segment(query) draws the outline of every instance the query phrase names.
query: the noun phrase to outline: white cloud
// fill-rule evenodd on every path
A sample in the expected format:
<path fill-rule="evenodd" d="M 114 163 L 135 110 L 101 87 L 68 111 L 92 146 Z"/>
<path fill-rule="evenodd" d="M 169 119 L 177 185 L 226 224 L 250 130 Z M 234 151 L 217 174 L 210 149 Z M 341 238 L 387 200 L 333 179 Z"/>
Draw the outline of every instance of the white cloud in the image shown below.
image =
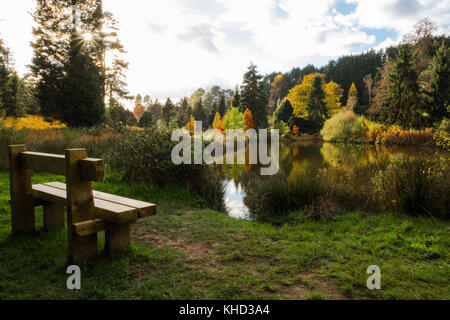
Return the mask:
<path fill-rule="evenodd" d="M 130 63 L 128 74 L 129 89 L 134 93 L 149 94 L 163 101 L 167 96 L 178 97 L 188 95 L 198 87 L 210 85 L 216 81 L 225 86 L 232 87 L 241 82 L 242 76 L 251 60 L 258 65 L 260 72 L 287 71 L 293 67 L 305 65 L 310 62 L 320 66 L 330 59 L 345 54 L 356 53 L 376 44 L 380 48 L 395 43 L 398 39 L 376 39 L 362 30 L 383 28 L 396 31 L 400 36 L 409 31 L 420 20 L 428 16 L 438 24 L 443 32 L 449 33 L 450 1 L 426 0 L 345 0 L 356 5 L 356 11 L 346 15 L 339 13 L 337 0 L 300 1 L 296 0 L 191 0 L 140 1 L 104 0 L 104 7 L 115 15 L 121 25 L 120 35 L 128 52 L 127 59 Z M 31 18 L 25 12 L 33 7 L 33 0 L 21 0 L 10 4 L 5 1 L 0 2 L 0 12 L 8 12 L 8 19 L 0 23 L 2 35 L 14 51 L 19 71 L 25 70 L 24 65 L 30 63 L 31 53 L 28 43 L 31 39 Z"/>

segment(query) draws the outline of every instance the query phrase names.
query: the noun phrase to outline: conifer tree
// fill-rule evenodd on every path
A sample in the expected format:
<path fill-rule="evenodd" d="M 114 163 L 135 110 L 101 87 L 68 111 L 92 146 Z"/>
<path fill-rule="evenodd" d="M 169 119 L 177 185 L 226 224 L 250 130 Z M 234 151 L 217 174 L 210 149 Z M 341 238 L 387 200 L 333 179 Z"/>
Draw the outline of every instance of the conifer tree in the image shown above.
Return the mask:
<path fill-rule="evenodd" d="M 240 103 L 240 111 L 243 112 L 248 108 L 249 108 L 253 116 L 256 128 L 267 128 L 267 106 L 268 100 L 264 83 L 262 80 L 263 76 L 258 73 L 255 64 L 250 64 L 247 71 L 244 76 L 243 82 L 241 86 Z"/>
<path fill-rule="evenodd" d="M 225 97 L 222 93 L 222 95 L 220 95 L 218 106 L 218 111 L 221 117 L 226 114 L 226 106 Z"/>
<path fill-rule="evenodd" d="M 198 121 L 202 121 L 204 127 L 208 127 L 206 125 L 207 119 L 207 115 L 203 107 L 202 99 L 200 98 L 197 102 L 194 108 L 193 115 L 197 122 Z"/>
<path fill-rule="evenodd" d="M 445 117 L 449 115 L 450 101 L 450 48 L 447 47 L 443 41 L 432 62 L 431 86 L 431 90 L 429 95 L 431 99 L 429 106 L 430 106 L 429 113 L 432 122 L 441 120 Z"/>
<path fill-rule="evenodd" d="M 418 77 L 417 72 L 414 70 L 413 65 L 410 45 L 406 44 L 400 46 L 393 69 L 389 76 L 390 84 L 389 95 L 384 107 L 384 121 L 388 124 L 397 124 L 405 128 L 411 128 L 417 126 L 419 123 L 420 111 L 420 105 L 418 93 L 419 86 L 417 81 Z"/>
<path fill-rule="evenodd" d="M 325 94 L 323 90 L 323 80 L 321 76 L 316 76 L 313 81 L 312 87 L 310 93 L 308 97 L 307 108 L 309 119 L 313 121 L 319 128 L 327 117 L 327 109 L 326 105 L 324 101 L 325 97 Z"/>

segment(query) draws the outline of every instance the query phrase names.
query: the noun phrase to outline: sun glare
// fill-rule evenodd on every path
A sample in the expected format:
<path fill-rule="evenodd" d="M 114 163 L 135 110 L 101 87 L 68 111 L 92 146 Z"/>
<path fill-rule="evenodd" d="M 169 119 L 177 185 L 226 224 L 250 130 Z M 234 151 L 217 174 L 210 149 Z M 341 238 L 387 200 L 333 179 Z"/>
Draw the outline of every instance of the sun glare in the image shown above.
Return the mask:
<path fill-rule="evenodd" d="M 86 32 L 83 36 L 83 39 L 87 42 L 91 42 L 93 40 L 93 36 L 92 34 L 88 32 L 87 34 Z"/>

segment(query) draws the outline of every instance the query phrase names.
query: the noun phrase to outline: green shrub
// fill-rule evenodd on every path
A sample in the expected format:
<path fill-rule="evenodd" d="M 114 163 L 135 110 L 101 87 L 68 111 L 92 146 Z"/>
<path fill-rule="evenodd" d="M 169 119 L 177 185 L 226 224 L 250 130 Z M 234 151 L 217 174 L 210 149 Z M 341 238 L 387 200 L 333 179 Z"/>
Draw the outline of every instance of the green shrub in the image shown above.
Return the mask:
<path fill-rule="evenodd" d="M 326 121 L 322 130 L 321 131 L 324 140 L 329 141 L 348 141 L 352 139 L 353 127 L 357 118 L 353 111 L 343 111 L 338 113 L 331 118 Z"/>

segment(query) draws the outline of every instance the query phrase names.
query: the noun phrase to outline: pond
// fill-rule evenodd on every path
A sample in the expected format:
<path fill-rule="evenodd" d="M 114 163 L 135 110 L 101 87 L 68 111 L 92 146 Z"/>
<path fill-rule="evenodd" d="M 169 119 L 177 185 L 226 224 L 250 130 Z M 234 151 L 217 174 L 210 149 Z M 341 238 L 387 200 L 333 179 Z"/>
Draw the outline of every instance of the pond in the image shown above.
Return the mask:
<path fill-rule="evenodd" d="M 364 175 L 358 174 L 360 181 L 355 183 L 367 184 L 379 170 L 383 170 L 390 162 L 394 155 L 401 154 L 405 157 L 410 157 L 424 160 L 439 157 L 449 157 L 448 152 L 435 148 L 401 147 L 390 147 L 366 145 L 348 145 L 332 143 L 323 143 L 319 141 L 304 141 L 300 142 L 286 142 L 280 143 L 280 164 L 278 174 L 285 179 L 293 179 L 303 171 L 318 172 L 322 169 L 336 172 L 336 179 L 339 179 L 341 174 L 349 173 L 362 168 Z M 253 184 L 264 178 L 260 174 L 260 166 L 256 165 L 245 164 L 245 165 L 223 165 L 225 194 L 224 199 L 229 215 L 236 218 L 251 220 L 253 215 L 245 204 L 246 190 L 250 190 Z"/>

